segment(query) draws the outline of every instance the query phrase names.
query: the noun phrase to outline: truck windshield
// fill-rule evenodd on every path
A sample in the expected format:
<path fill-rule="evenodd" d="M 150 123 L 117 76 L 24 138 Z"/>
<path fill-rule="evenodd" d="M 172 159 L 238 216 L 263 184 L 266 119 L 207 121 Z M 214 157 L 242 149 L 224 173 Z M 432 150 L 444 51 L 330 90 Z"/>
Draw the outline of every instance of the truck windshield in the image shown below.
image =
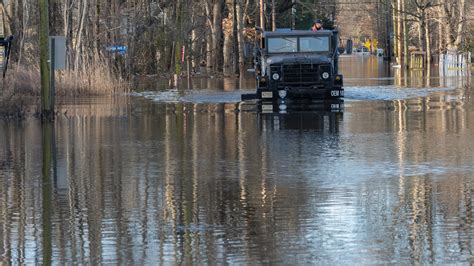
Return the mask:
<path fill-rule="evenodd" d="M 309 52 L 329 52 L 330 44 L 328 36 L 308 36 L 306 37 L 274 37 L 268 38 L 268 53 L 286 53 Z"/>
<path fill-rule="evenodd" d="M 279 37 L 281 38 L 269 38 L 268 41 L 268 52 L 271 53 L 280 53 L 297 52 L 298 47 L 297 44 L 297 38 L 295 37 L 287 38 L 283 38 Z"/>
<path fill-rule="evenodd" d="M 321 36 L 317 37 L 301 37 L 299 38 L 300 48 L 300 52 L 329 52 L 329 37 L 325 36 Z"/>

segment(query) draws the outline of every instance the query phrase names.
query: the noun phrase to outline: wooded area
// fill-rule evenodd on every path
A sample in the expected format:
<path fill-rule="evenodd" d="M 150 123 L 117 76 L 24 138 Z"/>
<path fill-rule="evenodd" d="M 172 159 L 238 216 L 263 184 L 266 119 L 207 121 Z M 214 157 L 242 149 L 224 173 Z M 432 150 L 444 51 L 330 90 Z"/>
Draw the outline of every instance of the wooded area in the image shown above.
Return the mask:
<path fill-rule="evenodd" d="M 350 25 L 355 27 L 365 20 L 370 21 L 375 17 L 385 17 L 385 20 L 378 19 L 370 25 L 377 36 L 364 36 L 368 38 L 384 37 L 378 44 L 384 48 L 389 45 L 397 61 L 403 64 L 403 54 L 407 55 L 412 47 L 427 53 L 428 64 L 432 53 L 442 53 L 448 50 L 473 50 L 472 1 L 460 0 L 377 0 L 366 2 L 350 0 L 61 0 L 49 0 L 49 35 L 64 35 L 67 40 L 67 69 L 81 80 L 88 80 L 84 85 L 101 86 L 100 82 L 90 82 L 95 79 L 113 83 L 119 76 L 127 80 L 136 75 L 149 75 L 168 76 L 172 74 L 180 75 L 190 63 L 192 73 L 220 74 L 231 75 L 238 74 L 245 69 L 245 61 L 251 62 L 252 48 L 256 26 L 269 30 L 280 28 L 308 29 L 315 18 L 323 19 L 326 27 L 345 25 L 341 32 L 354 32 Z M 16 65 L 39 70 L 39 43 L 38 28 L 40 17 L 38 0 L 0 0 L 0 7 L 4 14 L 5 35 L 16 35 L 13 47 L 12 58 Z M 351 12 L 352 10 L 367 11 L 366 17 L 353 22 L 351 16 L 340 16 L 344 10 Z"/>
<path fill-rule="evenodd" d="M 441 54 L 451 51 L 472 51 L 472 29 L 473 27 L 472 14 L 468 17 L 468 10 L 472 10 L 473 4 L 462 0 L 396 0 L 396 6 L 393 4 L 393 32 L 395 39 L 394 45 L 396 54 L 397 62 L 402 63 L 403 57 L 403 64 L 407 66 L 408 52 L 410 46 L 414 46 L 419 51 L 426 52 L 427 65 L 431 64 L 432 53 Z"/>

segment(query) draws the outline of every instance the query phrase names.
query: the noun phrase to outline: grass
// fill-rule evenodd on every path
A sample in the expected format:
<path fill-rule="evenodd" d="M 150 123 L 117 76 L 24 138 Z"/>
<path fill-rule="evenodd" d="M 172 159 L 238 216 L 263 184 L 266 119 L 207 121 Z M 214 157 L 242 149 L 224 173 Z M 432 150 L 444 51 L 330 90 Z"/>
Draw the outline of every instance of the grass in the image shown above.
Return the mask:
<path fill-rule="evenodd" d="M 30 113 L 36 113 L 40 108 L 40 73 L 39 69 L 25 67 L 25 66 L 14 65 L 8 70 L 7 77 L 0 82 L 0 119 L 22 119 Z M 128 92 L 130 87 L 128 83 L 117 75 L 112 73 L 109 66 L 106 62 L 99 62 L 77 71 L 56 71 L 56 98 L 62 98 L 84 96 L 99 96 L 114 95 Z"/>
<path fill-rule="evenodd" d="M 56 78 L 57 96 L 99 96 L 110 95 L 129 92 L 130 87 L 127 81 L 124 80 L 120 77 L 110 71 L 111 67 L 105 62 L 99 62 L 101 63 L 92 64 L 82 70 L 76 71 L 61 71 L 56 75 L 57 79 Z"/>
<path fill-rule="evenodd" d="M 33 84 L 39 84 L 39 72 L 35 74 L 35 71 L 28 71 L 25 69 L 19 68 L 16 66 L 8 70 L 6 78 L 1 80 L 0 84 L 0 118 L 5 120 L 16 119 L 23 119 L 29 111 L 29 107 L 36 105 L 37 100 L 33 97 L 37 94 Z"/>

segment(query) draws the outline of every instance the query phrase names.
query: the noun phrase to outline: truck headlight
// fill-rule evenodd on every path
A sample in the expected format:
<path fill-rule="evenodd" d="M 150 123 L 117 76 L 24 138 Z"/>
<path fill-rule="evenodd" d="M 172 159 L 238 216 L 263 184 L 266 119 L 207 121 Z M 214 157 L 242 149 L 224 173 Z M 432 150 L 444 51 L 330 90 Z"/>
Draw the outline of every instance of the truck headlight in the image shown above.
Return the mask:
<path fill-rule="evenodd" d="M 285 90 L 279 90 L 278 93 L 280 98 L 284 99 L 287 95 L 287 91 Z"/>
<path fill-rule="evenodd" d="M 328 79 L 330 75 L 329 74 L 328 72 L 323 72 L 322 75 L 323 80 L 324 79 Z"/>
<path fill-rule="evenodd" d="M 273 80 L 279 80 L 280 76 L 278 73 L 274 73 L 272 76 Z"/>

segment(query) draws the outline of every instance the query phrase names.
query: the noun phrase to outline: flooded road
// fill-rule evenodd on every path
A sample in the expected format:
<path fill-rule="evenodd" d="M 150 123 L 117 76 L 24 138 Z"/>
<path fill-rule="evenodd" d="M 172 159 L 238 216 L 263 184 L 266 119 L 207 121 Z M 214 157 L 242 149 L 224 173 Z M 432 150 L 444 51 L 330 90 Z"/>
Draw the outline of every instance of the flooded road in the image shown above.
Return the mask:
<path fill-rule="evenodd" d="M 263 264 L 354 264 L 473 263 L 474 228 L 473 221 L 474 169 L 474 107 L 470 77 L 442 78 L 411 73 L 405 77 L 376 58 L 347 57 L 340 60 L 347 88 L 344 113 L 318 112 L 291 112 L 287 114 L 265 114 L 243 110 L 238 100 L 242 91 L 252 91 L 252 81 L 197 80 L 193 91 L 164 91 L 153 88 L 129 96 L 62 103 L 56 124 L 43 125 L 33 118 L 21 123 L 0 123 L 0 263 L 27 264 L 78 264 Z"/>

